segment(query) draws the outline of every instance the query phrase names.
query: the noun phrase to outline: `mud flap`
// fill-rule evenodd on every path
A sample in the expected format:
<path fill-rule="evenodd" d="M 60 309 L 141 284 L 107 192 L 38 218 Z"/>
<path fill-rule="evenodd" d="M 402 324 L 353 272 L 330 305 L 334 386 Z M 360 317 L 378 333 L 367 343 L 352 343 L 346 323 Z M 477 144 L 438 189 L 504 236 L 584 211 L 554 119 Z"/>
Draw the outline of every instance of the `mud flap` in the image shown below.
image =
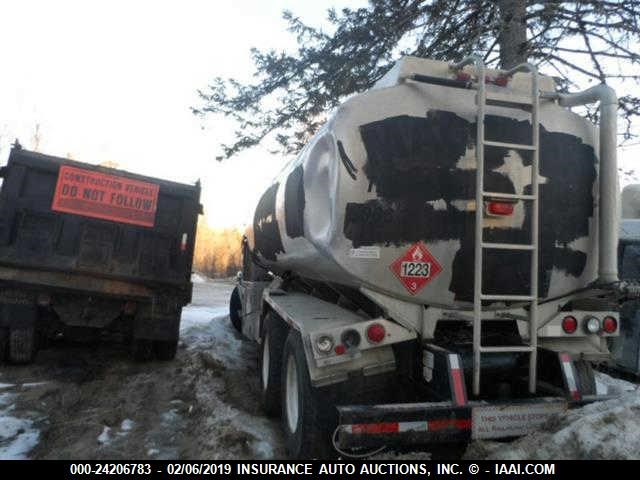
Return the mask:
<path fill-rule="evenodd" d="M 424 346 L 422 362 L 423 368 L 423 377 L 431 398 L 435 398 L 443 401 L 449 401 L 458 406 L 464 406 L 467 402 L 467 395 L 462 366 L 462 360 L 459 355 L 432 344 L 428 344 Z"/>
<path fill-rule="evenodd" d="M 142 305 L 138 310 L 134 319 L 133 333 L 133 337 L 141 339 L 165 341 L 176 340 L 179 338 L 179 330 L 181 311 L 181 307 L 178 301 L 175 297 L 163 297 L 158 295 L 153 298 L 152 304 Z"/>
<path fill-rule="evenodd" d="M 565 394 L 568 400 L 579 401 L 585 397 L 595 394 L 595 381 L 592 368 L 586 368 L 585 360 L 574 360 L 569 353 L 558 353 L 558 357 L 560 362 Z"/>

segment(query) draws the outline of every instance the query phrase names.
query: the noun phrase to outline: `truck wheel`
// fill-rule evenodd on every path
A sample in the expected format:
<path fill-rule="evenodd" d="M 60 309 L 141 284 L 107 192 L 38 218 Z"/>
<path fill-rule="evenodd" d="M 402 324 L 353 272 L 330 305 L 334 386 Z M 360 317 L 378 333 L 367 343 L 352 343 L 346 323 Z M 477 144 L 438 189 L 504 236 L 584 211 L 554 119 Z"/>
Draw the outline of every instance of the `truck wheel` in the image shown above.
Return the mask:
<path fill-rule="evenodd" d="M 178 339 L 173 340 L 161 341 L 153 341 L 153 348 L 157 359 L 164 361 L 168 361 L 174 359 L 177 352 Z"/>
<path fill-rule="evenodd" d="M 26 364 L 32 362 L 35 355 L 35 328 L 17 328 L 9 331 L 9 361 L 16 364 Z"/>
<path fill-rule="evenodd" d="M 8 329 L 4 328 L 0 328 L 0 364 L 7 359 L 8 347 Z"/>
<path fill-rule="evenodd" d="M 330 456 L 329 433 L 326 429 L 330 422 L 328 413 L 329 409 L 318 397 L 318 393 L 311 385 L 301 338 L 298 332 L 291 330 L 285 343 L 283 358 L 282 383 L 282 421 L 284 432 L 286 450 L 290 457 L 295 459 L 326 458 Z"/>
<path fill-rule="evenodd" d="M 591 364 L 584 360 L 574 361 L 575 372 L 576 371 L 578 383 L 581 395 L 594 395 L 597 393 L 594 373 Z"/>
<path fill-rule="evenodd" d="M 138 338 L 134 338 L 132 342 L 132 355 L 135 361 L 143 362 L 151 360 L 153 356 L 153 341 L 148 339 Z"/>
<path fill-rule="evenodd" d="M 242 305 L 237 285 L 233 291 L 230 298 L 230 319 L 233 326 L 238 332 L 242 333 Z"/>
<path fill-rule="evenodd" d="M 271 312 L 265 315 L 262 338 L 258 359 L 258 369 L 260 376 L 262 407 L 266 414 L 273 417 L 277 416 L 281 413 L 282 357 L 282 350 L 287 337 L 287 329 L 283 326 L 281 321 Z"/>

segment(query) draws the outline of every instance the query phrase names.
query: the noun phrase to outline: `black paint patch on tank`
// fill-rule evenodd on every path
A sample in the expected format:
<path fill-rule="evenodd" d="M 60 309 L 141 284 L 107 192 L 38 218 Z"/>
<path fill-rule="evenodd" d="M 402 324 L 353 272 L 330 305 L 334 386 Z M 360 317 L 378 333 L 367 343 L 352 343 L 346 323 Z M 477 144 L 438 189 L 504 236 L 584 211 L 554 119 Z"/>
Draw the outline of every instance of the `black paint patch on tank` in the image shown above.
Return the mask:
<path fill-rule="evenodd" d="M 364 169 L 379 198 L 361 204 L 349 203 L 346 209 L 344 232 L 356 247 L 376 244 L 389 245 L 404 245 L 421 240 L 426 242 L 459 239 L 462 245 L 455 257 L 450 288 L 458 300 L 473 300 L 474 211 L 458 211 L 450 201 L 475 199 L 475 170 L 456 169 L 456 164 L 476 142 L 476 125 L 451 112 L 429 111 L 426 118 L 399 116 L 361 126 L 360 130 L 367 154 L 367 162 Z M 540 220 L 539 294 L 547 296 L 551 272 L 555 268 L 577 277 L 582 274 L 586 265 L 587 254 L 569 248 L 568 244 L 589 234 L 589 220 L 593 215 L 593 187 L 596 176 L 594 150 L 579 138 L 566 133 L 550 132 L 540 126 L 540 137 Z M 524 252 L 488 251 L 484 255 L 485 272 L 483 290 L 487 293 L 529 293 L 530 253 Z M 504 165 L 509 155 L 518 155 L 524 167 L 531 165 L 532 155 L 531 151 L 513 151 L 498 147 L 485 147 L 485 190 L 515 194 L 514 185 L 506 175 L 493 171 Z M 531 122 L 487 114 L 485 118 L 485 135 L 487 139 L 511 143 L 531 144 Z M 507 229 L 485 228 L 484 239 L 488 242 L 529 244 L 531 240 L 531 202 L 524 202 L 525 216 L 523 227 Z M 429 201 L 445 200 L 447 209 L 435 210 Z M 524 187 L 524 194 L 531 193 L 531 185 Z"/>
<path fill-rule="evenodd" d="M 447 180 L 459 159 L 464 155 L 471 137 L 471 123 L 451 112 L 439 111 L 428 111 L 426 118 L 403 116 L 394 117 L 361 126 L 360 131 L 367 153 L 367 162 L 363 169 L 368 178 L 376 187 L 378 197 L 388 199 L 403 198 L 408 193 L 420 191 L 425 200 L 441 198 L 433 187 L 443 180 Z"/>
<path fill-rule="evenodd" d="M 282 243 L 279 228 L 276 218 L 275 207 L 276 194 L 278 189 L 279 183 L 275 183 L 264 192 L 256 208 L 253 225 L 255 244 L 255 251 L 260 254 L 265 258 L 272 261 L 276 261 L 276 254 L 285 252 Z"/>
<path fill-rule="evenodd" d="M 287 235 L 291 238 L 300 237 L 304 235 L 304 219 L 305 197 L 304 187 L 303 168 L 301 164 L 288 175 L 285 187 L 285 222 Z"/>
<path fill-rule="evenodd" d="M 346 153 L 344 149 L 343 143 L 339 140 L 337 142 L 338 152 L 341 160 L 347 172 L 352 179 L 356 181 L 356 174 L 358 170 L 354 165 Z"/>

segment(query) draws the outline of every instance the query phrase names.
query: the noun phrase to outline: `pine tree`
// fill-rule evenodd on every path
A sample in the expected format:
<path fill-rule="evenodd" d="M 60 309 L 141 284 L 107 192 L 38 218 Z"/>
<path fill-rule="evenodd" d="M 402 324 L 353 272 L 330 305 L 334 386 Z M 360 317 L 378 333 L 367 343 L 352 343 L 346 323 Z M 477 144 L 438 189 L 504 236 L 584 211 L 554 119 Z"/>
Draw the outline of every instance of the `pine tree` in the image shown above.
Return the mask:
<path fill-rule="evenodd" d="M 366 90 L 385 74 L 401 55 L 412 55 L 455 62 L 472 53 L 480 53 L 492 68 L 508 68 L 525 60 L 536 64 L 543 72 L 556 77 L 563 91 L 582 89 L 597 83 L 609 83 L 613 80 L 638 82 L 640 78 L 639 29 L 640 0 L 585 0 L 572 2 L 547 0 L 371 0 L 366 8 L 335 10 L 328 10 L 328 20 L 333 32 L 327 33 L 308 25 L 292 13 L 285 11 L 283 15 L 298 44 L 297 53 L 252 50 L 256 82 L 247 84 L 216 77 L 206 90 L 199 91 L 203 104 L 192 109 L 198 115 L 221 114 L 234 119 L 239 126 L 233 143 L 221 146 L 226 159 L 273 136 L 283 153 L 297 153 L 326 119 L 326 113 L 350 95 Z M 640 114 L 640 96 L 625 95 L 620 97 L 620 113 L 628 125 L 623 138 L 629 138 L 632 120 Z"/>

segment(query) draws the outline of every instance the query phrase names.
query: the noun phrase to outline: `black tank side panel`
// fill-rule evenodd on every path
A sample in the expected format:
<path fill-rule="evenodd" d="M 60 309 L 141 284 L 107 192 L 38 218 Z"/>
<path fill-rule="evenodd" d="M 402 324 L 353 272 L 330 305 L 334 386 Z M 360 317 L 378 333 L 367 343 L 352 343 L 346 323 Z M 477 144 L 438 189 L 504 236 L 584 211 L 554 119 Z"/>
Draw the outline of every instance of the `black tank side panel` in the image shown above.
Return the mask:
<path fill-rule="evenodd" d="M 424 117 L 397 116 L 361 126 L 360 131 L 367 153 L 367 163 L 364 170 L 371 183 L 375 185 L 378 198 L 364 203 L 349 203 L 346 209 L 344 232 L 355 248 L 365 245 L 402 245 L 422 240 L 426 242 L 460 238 L 461 246 L 454 260 L 450 290 L 455 293 L 457 300 L 472 300 L 473 289 L 474 211 L 459 211 L 452 205 L 451 200 L 471 200 L 475 198 L 475 170 L 456 169 L 456 164 L 475 143 L 476 125 L 451 112 L 432 110 Z M 539 290 L 541 296 L 547 296 L 551 272 L 555 268 L 574 276 L 581 275 L 586 265 L 586 255 L 569 247 L 570 242 L 589 234 L 589 220 L 593 215 L 593 185 L 596 178 L 594 150 L 579 138 L 565 133 L 549 132 L 540 126 L 540 173 L 544 180 L 540 185 L 541 219 Z M 483 290 L 487 293 L 503 293 L 520 294 L 529 292 L 530 252 L 486 250 L 484 254 L 485 272 Z M 485 129 L 487 139 L 512 143 L 531 144 L 531 122 L 487 115 Z M 485 190 L 514 194 L 514 185 L 506 175 L 493 171 L 503 165 L 509 153 L 508 149 L 488 146 L 485 150 Z M 525 205 L 525 221 L 522 229 L 484 229 L 485 242 L 530 243 L 531 203 Z M 523 166 L 531 165 L 531 152 L 520 151 Z M 428 201 L 445 200 L 446 210 L 436 210 Z M 524 193 L 531 193 L 531 187 L 527 186 Z"/>
<path fill-rule="evenodd" d="M 254 216 L 253 228 L 255 241 L 255 251 L 268 260 L 276 261 L 276 254 L 285 252 L 281 240 L 280 233 L 276 218 L 275 208 L 276 194 L 280 183 L 275 183 L 264 192 L 256 208 Z"/>
<path fill-rule="evenodd" d="M 303 168 L 301 164 L 288 175 L 285 187 L 285 222 L 287 235 L 291 238 L 300 237 L 304 235 L 304 219 L 305 197 L 304 187 Z"/>

